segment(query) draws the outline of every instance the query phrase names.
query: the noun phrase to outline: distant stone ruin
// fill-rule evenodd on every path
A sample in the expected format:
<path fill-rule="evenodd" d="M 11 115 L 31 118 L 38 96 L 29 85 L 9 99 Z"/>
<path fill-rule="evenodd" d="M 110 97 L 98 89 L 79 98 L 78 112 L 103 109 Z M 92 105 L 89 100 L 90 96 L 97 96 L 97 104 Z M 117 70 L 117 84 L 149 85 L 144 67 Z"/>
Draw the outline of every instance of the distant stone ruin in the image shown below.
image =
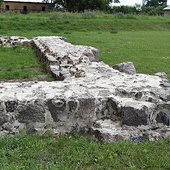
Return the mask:
<path fill-rule="evenodd" d="M 126 139 L 135 142 L 141 142 L 145 140 L 155 141 L 170 136 L 170 85 L 165 74 L 161 73 L 154 75 L 136 74 L 133 69 L 127 73 L 112 68 L 102 62 L 99 62 L 99 51 L 92 47 L 73 45 L 67 42 L 65 38 L 61 37 L 48 36 L 46 37 L 37 37 L 30 40 L 24 39 L 25 44 L 32 46 L 36 53 L 38 58 L 48 73 L 49 71 L 57 81 L 49 82 L 44 81 L 38 82 L 31 81 L 29 82 L 14 82 L 16 83 L 4 82 L 0 82 L 0 136 L 9 135 L 15 135 L 24 129 L 31 133 L 35 133 L 42 134 L 49 130 L 53 131 L 57 135 L 73 132 L 78 132 L 82 133 L 89 132 L 93 134 L 99 141 L 103 140 L 112 142 Z M 13 41 L 11 37 L 0 37 L 0 44 L 8 46 L 13 48 Z M 15 43 L 23 44 L 20 39 L 15 37 Z M 123 62 L 123 68 L 129 68 L 129 62 L 127 67 Z M 11 39 L 7 42 L 4 42 L 4 39 Z M 131 68 L 135 69 L 130 62 Z"/>

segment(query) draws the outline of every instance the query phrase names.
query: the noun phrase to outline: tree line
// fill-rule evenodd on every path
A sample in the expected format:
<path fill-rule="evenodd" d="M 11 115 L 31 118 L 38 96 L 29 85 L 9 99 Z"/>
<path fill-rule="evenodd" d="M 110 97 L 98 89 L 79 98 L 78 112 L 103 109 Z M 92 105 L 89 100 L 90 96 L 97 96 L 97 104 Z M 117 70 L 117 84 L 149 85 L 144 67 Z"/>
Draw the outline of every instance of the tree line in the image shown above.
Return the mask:
<path fill-rule="evenodd" d="M 84 12 L 86 10 L 98 10 L 105 11 L 109 9 L 109 4 L 113 1 L 111 0 L 55 0 L 54 2 L 61 5 L 70 12 Z M 118 1 L 114 0 L 116 1 L 114 2 L 120 2 Z"/>
<path fill-rule="evenodd" d="M 114 13 L 131 14 L 139 14 L 139 13 L 151 15 L 162 15 L 163 13 L 163 7 L 164 9 L 167 5 L 167 0 L 143 0 L 142 5 L 138 4 L 135 4 L 135 6 L 111 6 L 109 5 L 113 2 L 116 3 L 120 3 L 119 0 L 54 0 L 54 3 L 57 4 L 62 5 L 67 11 L 72 12 L 83 12 L 87 10 L 92 10 L 90 11 L 97 10 L 102 11 L 110 13 Z"/>
<path fill-rule="evenodd" d="M 138 4 L 135 4 L 135 6 L 113 6 L 109 5 L 113 2 L 116 3 L 120 3 L 119 0 L 42 0 L 42 2 L 51 2 L 55 4 L 57 4 L 61 6 L 66 10 L 70 12 L 83 12 L 87 10 L 94 11 L 94 10 L 103 11 L 108 13 L 119 14 L 138 14 L 157 15 L 163 15 L 163 7 L 164 9 L 167 5 L 167 0 L 144 0 L 142 1 L 142 5 Z M 0 0 L 0 8 L 1 6 L 4 0 Z"/>

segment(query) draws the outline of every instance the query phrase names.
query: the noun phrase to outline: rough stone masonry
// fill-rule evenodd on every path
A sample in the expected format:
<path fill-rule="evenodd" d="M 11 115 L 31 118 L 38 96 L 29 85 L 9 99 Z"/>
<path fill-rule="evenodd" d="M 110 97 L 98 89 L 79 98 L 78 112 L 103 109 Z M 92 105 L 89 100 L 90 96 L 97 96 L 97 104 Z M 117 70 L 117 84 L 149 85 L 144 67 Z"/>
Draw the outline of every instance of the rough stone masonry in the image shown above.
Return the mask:
<path fill-rule="evenodd" d="M 33 81 L 27 82 L 0 82 L 0 137 L 9 134 L 14 135 L 25 129 L 32 134 L 34 132 L 42 134 L 48 130 L 52 130 L 56 134 L 63 134 L 68 132 L 75 131 L 83 133 L 90 130 L 98 140 L 115 141 L 126 139 L 136 142 L 140 142 L 146 139 L 153 141 L 170 136 L 169 119 L 170 121 L 170 90 L 168 80 L 160 74 L 155 75 L 135 74 L 130 74 L 118 71 L 99 61 L 99 51 L 93 47 L 73 45 L 67 42 L 65 38 L 54 36 L 47 37 L 36 37 L 30 41 L 25 38 L 17 37 L 0 37 L 0 44 L 5 46 L 11 47 L 19 43 L 23 45 L 31 45 L 47 72 L 50 72 L 57 81 L 49 82 L 44 81 L 38 82 Z"/>

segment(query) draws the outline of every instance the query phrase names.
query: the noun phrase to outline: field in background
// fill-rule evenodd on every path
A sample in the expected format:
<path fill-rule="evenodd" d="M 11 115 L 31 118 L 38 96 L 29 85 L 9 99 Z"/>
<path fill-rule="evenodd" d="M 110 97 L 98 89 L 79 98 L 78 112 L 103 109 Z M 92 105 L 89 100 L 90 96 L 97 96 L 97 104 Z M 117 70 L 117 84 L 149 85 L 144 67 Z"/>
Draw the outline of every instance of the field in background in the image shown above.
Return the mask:
<path fill-rule="evenodd" d="M 81 45 L 90 45 L 100 50 L 100 59 L 111 66 L 114 64 L 126 61 L 133 61 L 138 72 L 152 74 L 161 71 L 165 71 L 170 79 L 170 49 L 169 44 L 170 36 L 169 32 L 170 28 L 170 18 L 141 16 L 110 15 L 98 13 L 71 14 L 67 13 L 43 13 L 22 15 L 20 14 L 6 13 L 0 15 L 0 35 L 5 35 L 9 36 L 16 35 L 23 36 L 30 38 L 38 36 L 53 35 L 57 35 L 66 37 L 70 43 Z M 42 170 L 66 170 L 87 169 L 95 170 L 99 169 L 114 170 L 166 170 L 170 169 L 170 139 L 152 143 L 148 142 L 141 144 L 133 144 L 126 141 L 111 144 L 97 143 L 88 137 L 84 137 L 74 134 L 60 137 L 59 139 L 50 134 L 39 137 L 23 133 L 13 138 L 9 137 L 0 140 L 0 169 L 5 170 L 19 170 L 23 169 Z M 35 54 L 29 49 L 24 49 L 20 48 L 7 50 L 0 46 L 0 71 L 1 79 L 5 79 L 4 73 L 7 77 L 20 79 L 20 75 L 19 71 L 23 71 L 25 78 L 30 78 L 35 77 L 34 72 L 37 68 L 41 68 L 40 64 L 35 59 Z M 5 59 L 9 58 L 9 64 Z"/>
<path fill-rule="evenodd" d="M 170 79 L 170 69 L 168 68 L 170 64 L 169 32 L 170 28 L 170 17 L 133 16 L 129 15 L 114 15 L 99 13 L 95 13 L 89 12 L 80 14 L 76 13 L 39 13 L 23 15 L 21 14 L 15 14 L 8 12 L 10 13 L 0 14 L 0 35 L 16 35 L 23 36 L 30 38 L 38 36 L 53 35 L 57 36 L 57 35 L 66 37 L 70 43 L 81 45 L 89 45 L 98 48 L 100 51 L 100 59 L 111 66 L 117 63 L 128 61 L 133 61 L 138 73 L 143 73 L 152 74 L 163 71 L 167 73 Z"/>

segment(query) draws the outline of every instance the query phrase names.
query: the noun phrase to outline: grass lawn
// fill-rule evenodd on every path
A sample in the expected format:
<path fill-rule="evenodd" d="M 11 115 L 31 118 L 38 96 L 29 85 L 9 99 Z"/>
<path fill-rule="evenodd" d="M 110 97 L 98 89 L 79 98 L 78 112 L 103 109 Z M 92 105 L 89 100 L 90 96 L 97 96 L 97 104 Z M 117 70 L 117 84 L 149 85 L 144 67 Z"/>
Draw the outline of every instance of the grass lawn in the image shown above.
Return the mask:
<path fill-rule="evenodd" d="M 47 75 L 41 65 L 37 60 L 35 55 L 31 48 L 22 47 L 18 47 L 14 49 L 12 48 L 7 48 L 0 46 L 0 80 L 7 81 L 5 80 L 17 81 L 25 79 L 23 80 L 50 80 L 52 79 L 50 75 Z"/>
<path fill-rule="evenodd" d="M 0 140 L 0 170 L 22 170 L 20 169 L 28 170 L 77 170 L 97 170 L 101 169 L 110 170 L 166 170 L 170 169 L 170 139 L 152 143 L 148 142 L 140 144 L 133 144 L 126 141 L 108 144 L 104 143 L 97 143 L 92 140 L 88 137 L 79 136 L 78 134 L 63 136 L 56 138 L 50 134 L 42 136 L 37 136 L 27 135 L 25 132 L 14 138 L 10 137 L 6 137 Z"/>
<path fill-rule="evenodd" d="M 0 15 L 0 35 L 18 35 L 30 38 L 38 36 L 53 35 L 65 36 L 71 43 L 79 45 L 89 45 L 98 48 L 100 51 L 100 59 L 111 66 L 114 64 L 126 61 L 134 62 L 137 72 L 140 73 L 153 74 L 157 72 L 166 72 L 170 79 L 170 69 L 168 68 L 170 63 L 169 33 L 170 27 L 170 17 L 160 17 L 138 16 L 127 16 L 111 15 L 99 13 L 87 13 L 83 14 L 71 13 L 39 13 L 23 15 L 19 14 L 14 14 L 9 12 L 2 15 Z"/>
<path fill-rule="evenodd" d="M 67 38 L 68 42 L 78 45 L 87 45 L 92 46 L 100 50 L 100 60 L 111 66 L 115 64 L 127 61 L 133 62 L 135 66 L 138 73 L 151 74 L 158 72 L 166 72 L 170 79 L 170 71 L 169 67 L 170 63 L 170 55 L 169 40 L 168 31 L 118 31 L 117 33 L 113 33 L 110 31 L 73 31 L 69 32 L 62 32 L 55 34 L 53 33 L 45 35 L 55 35 L 63 36 Z M 0 76 L 0 80 L 15 78 L 17 79 L 22 78 L 31 78 L 36 77 L 37 74 L 45 74 L 37 72 L 39 73 L 33 72 L 37 66 L 39 71 L 43 71 L 40 65 L 36 59 L 35 54 L 29 49 L 19 47 L 17 50 L 11 49 L 8 50 L 4 48 L 0 47 L 1 51 L 0 56 L 0 70 L 2 73 Z M 30 33 L 38 36 L 37 31 Z M 14 68 L 12 64 L 15 62 L 17 62 Z M 52 80 L 48 76 L 47 80 Z M 22 36 L 27 36 L 29 35 L 22 34 Z M 9 58 L 9 62 L 5 61 Z M 3 56 L 7 56 L 4 59 Z M 40 33 L 39 35 L 44 35 Z M 19 74 L 19 70 L 21 71 Z"/>
<path fill-rule="evenodd" d="M 117 63 L 128 61 L 132 61 L 134 64 L 138 73 L 153 74 L 157 72 L 166 72 L 170 79 L 170 70 L 168 66 L 170 65 L 170 55 L 169 40 L 168 31 L 120 31 L 115 34 L 111 32 L 73 32 L 66 36 L 69 42 L 76 44 L 82 44 L 94 46 L 100 50 L 100 59 L 111 66 Z"/>

